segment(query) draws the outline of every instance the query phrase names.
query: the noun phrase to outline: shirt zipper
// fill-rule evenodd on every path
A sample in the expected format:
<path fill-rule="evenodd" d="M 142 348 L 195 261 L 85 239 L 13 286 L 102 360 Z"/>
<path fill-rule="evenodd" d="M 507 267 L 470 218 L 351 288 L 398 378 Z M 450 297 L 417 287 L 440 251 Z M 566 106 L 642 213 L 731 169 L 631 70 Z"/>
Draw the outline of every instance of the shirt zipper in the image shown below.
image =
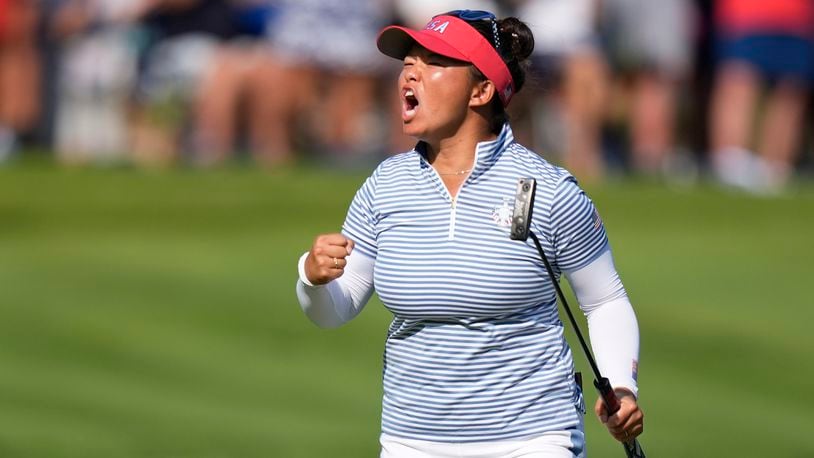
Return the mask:
<path fill-rule="evenodd" d="M 451 199 L 451 207 L 449 227 L 448 236 L 448 240 L 454 240 L 455 233 L 456 213 L 456 207 L 457 193 L 456 197 Z"/>
<path fill-rule="evenodd" d="M 456 217 L 456 208 L 457 200 L 464 185 L 469 177 L 467 177 L 460 185 L 453 198 L 450 194 L 451 202 L 450 222 L 449 225 L 448 240 L 454 240 L 455 235 Z"/>
<path fill-rule="evenodd" d="M 456 207 L 457 199 L 464 185 L 469 178 L 469 176 L 466 177 L 460 185 L 453 198 L 452 195 L 446 187 L 437 171 L 433 169 L 433 173 L 435 173 L 437 178 L 441 183 L 442 187 L 450 199 L 451 205 L 449 227 L 447 240 L 454 240 L 455 236 L 456 216 Z M 474 170 L 475 166 L 477 163 L 477 153 L 472 168 Z"/>

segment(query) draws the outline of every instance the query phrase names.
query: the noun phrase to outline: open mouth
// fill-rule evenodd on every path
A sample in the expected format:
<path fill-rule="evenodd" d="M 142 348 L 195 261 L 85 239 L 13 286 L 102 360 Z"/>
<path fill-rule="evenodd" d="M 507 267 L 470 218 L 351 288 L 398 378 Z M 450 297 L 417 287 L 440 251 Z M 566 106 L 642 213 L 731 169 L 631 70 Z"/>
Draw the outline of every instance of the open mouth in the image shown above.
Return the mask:
<path fill-rule="evenodd" d="M 419 104 L 419 102 L 412 89 L 405 89 L 402 95 L 403 106 L 403 110 L 402 114 L 403 120 L 408 121 L 414 117 Z"/>

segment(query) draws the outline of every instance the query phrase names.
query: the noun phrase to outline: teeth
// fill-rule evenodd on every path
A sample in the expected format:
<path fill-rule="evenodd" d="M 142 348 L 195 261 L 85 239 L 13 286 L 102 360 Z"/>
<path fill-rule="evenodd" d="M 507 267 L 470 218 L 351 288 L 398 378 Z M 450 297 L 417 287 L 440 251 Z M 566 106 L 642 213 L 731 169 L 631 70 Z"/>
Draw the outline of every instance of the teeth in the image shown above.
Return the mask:
<path fill-rule="evenodd" d="M 405 91 L 405 97 L 414 97 L 414 91 L 409 89 Z"/>

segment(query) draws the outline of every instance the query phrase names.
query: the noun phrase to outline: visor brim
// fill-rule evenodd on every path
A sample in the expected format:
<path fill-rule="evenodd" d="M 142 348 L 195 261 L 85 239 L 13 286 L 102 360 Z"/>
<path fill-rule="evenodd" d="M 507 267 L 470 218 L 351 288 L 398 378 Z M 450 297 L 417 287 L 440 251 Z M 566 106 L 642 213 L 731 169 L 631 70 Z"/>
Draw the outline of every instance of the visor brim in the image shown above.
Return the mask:
<path fill-rule="evenodd" d="M 439 38 L 437 34 L 430 34 L 405 28 L 400 26 L 389 26 L 382 30 L 377 39 L 377 46 L 380 52 L 390 57 L 401 60 L 407 55 L 414 45 L 418 44 L 433 53 L 454 59 L 466 62 L 470 62 L 466 56 L 444 41 Z"/>

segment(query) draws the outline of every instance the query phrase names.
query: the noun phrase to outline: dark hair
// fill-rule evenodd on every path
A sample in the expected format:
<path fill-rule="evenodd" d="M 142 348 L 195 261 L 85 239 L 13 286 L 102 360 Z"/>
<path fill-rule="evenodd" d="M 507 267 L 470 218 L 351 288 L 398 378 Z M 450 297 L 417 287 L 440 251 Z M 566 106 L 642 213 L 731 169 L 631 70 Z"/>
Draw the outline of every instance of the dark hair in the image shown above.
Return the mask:
<path fill-rule="evenodd" d="M 495 35 L 493 29 L 493 22 L 489 20 L 480 20 L 467 22 L 474 28 L 496 49 L 508 68 L 513 79 L 515 94 L 521 90 L 526 80 L 526 73 L 530 64 L 528 60 L 534 49 L 534 38 L 532 32 L 526 24 L 515 17 L 509 17 L 496 20 L 498 31 L 499 47 L 495 40 Z M 490 120 L 490 128 L 495 133 L 499 133 L 504 123 L 508 121 L 508 116 L 499 97 L 496 95 L 492 101 L 493 114 Z M 482 73 L 473 66 L 473 70 L 479 79 L 486 79 Z"/>

